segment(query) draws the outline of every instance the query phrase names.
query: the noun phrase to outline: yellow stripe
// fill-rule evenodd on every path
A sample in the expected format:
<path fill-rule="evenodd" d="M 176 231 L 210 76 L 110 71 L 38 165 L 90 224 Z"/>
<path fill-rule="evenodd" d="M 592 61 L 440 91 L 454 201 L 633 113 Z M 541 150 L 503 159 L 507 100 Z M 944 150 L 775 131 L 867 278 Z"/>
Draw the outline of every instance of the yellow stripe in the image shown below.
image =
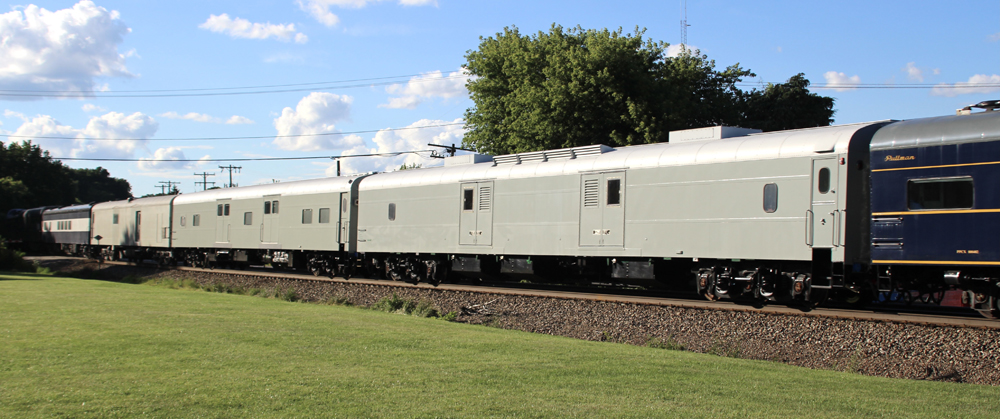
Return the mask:
<path fill-rule="evenodd" d="M 980 213 L 995 213 L 1000 212 L 1000 209 L 971 209 L 969 210 L 949 210 L 927 211 L 923 211 L 919 210 L 915 211 L 889 212 L 873 213 L 872 216 L 882 216 L 905 215 L 942 214 L 957 214 Z"/>
<path fill-rule="evenodd" d="M 969 164 L 955 164 L 945 165 L 931 166 L 909 167 L 896 168 L 878 169 L 873 169 L 872 172 L 896 171 L 903 170 L 912 170 L 925 169 L 938 168 L 961 167 L 970 166 L 989 165 L 1000 164 L 1000 161 L 996 161 L 994 162 L 968 163 Z"/>
<path fill-rule="evenodd" d="M 894 260 L 873 260 L 872 264 L 919 264 L 930 265 L 930 264 L 939 265 L 1000 265 L 1000 262 L 983 261 L 979 262 L 973 261 L 916 261 Z"/>

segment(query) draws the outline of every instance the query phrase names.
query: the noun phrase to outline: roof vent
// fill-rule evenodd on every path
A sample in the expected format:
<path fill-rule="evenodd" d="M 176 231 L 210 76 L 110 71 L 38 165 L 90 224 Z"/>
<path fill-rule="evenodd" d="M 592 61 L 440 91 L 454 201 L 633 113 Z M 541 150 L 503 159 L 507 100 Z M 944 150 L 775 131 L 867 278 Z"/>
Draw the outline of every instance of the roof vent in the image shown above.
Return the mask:
<path fill-rule="evenodd" d="M 447 157 L 444 158 L 444 166 L 446 167 L 481 163 L 492 162 L 493 158 L 492 156 L 480 154 L 466 154 Z"/>
<path fill-rule="evenodd" d="M 542 162 L 556 160 L 567 160 L 587 156 L 598 155 L 609 152 L 614 151 L 613 147 L 598 144 L 594 145 L 552 150 L 512 154 L 494 157 L 494 160 L 497 165 L 508 164 L 517 164 L 533 162 Z"/>
<path fill-rule="evenodd" d="M 668 132 L 668 142 L 675 143 L 715 140 L 744 136 L 756 133 L 761 133 L 761 130 L 736 127 L 719 126 L 708 127 Z"/>

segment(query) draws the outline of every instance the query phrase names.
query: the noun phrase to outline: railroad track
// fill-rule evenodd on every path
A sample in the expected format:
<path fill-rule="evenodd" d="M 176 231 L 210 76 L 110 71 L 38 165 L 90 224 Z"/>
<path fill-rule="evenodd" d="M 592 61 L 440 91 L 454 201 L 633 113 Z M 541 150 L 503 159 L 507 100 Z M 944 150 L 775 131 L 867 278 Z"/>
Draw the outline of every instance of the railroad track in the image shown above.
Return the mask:
<path fill-rule="evenodd" d="M 951 309 L 929 310 L 918 307 L 884 307 L 860 309 L 837 307 L 821 307 L 808 309 L 779 305 L 764 305 L 758 306 L 740 302 L 699 300 L 656 292 L 611 288 L 594 289 L 533 284 L 529 287 L 524 284 L 497 282 L 485 282 L 476 285 L 459 283 L 444 283 L 437 285 L 425 283 L 412 283 L 382 279 L 354 278 L 349 279 L 321 277 L 300 273 L 259 268 L 243 270 L 193 268 L 184 266 L 158 267 L 154 264 L 144 264 L 140 267 L 215 274 L 220 275 L 243 275 L 309 281 L 374 285 L 404 288 L 498 294 L 515 296 L 595 301 L 630 304 L 713 310 L 738 311 L 766 314 L 831 318 L 836 319 L 887 322 L 933 326 L 964 327 L 991 329 L 1000 329 L 1000 321 L 982 318 L 972 310 Z M 28 257 L 32 260 L 47 261 L 62 259 L 87 260 L 83 258 L 52 257 Z M 126 262 L 102 262 L 111 265 L 137 266 Z"/>

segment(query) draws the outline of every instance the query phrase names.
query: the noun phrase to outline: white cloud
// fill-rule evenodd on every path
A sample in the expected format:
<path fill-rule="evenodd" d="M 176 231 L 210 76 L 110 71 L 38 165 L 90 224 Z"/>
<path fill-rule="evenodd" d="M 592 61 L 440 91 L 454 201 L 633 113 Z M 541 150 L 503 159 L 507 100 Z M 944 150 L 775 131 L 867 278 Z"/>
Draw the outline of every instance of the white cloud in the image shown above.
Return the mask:
<path fill-rule="evenodd" d="M 397 109 L 401 108 L 412 109 L 428 98 L 436 97 L 449 98 L 469 95 L 465 85 L 468 80 L 467 75 L 462 69 L 444 76 L 440 70 L 412 77 L 406 85 L 391 85 L 386 88 L 387 92 L 399 97 L 390 98 L 388 103 L 379 105 L 380 107 Z"/>
<path fill-rule="evenodd" d="M 222 123 L 221 119 L 205 114 L 198 113 L 192 112 L 182 115 L 172 111 L 158 115 L 161 117 L 164 117 L 170 119 L 181 119 L 190 120 L 198 122 L 203 122 Z"/>
<path fill-rule="evenodd" d="M 190 162 L 178 161 L 187 159 L 182 149 L 177 147 L 169 147 L 165 148 L 160 148 L 155 151 L 152 158 L 141 158 L 137 165 L 141 170 L 152 171 L 178 170 L 185 169 L 190 169 L 194 167 L 194 162 Z M 166 161 L 153 161 L 155 160 L 168 160 Z"/>
<path fill-rule="evenodd" d="M 61 124 L 50 115 L 39 115 L 32 118 L 23 117 L 23 123 L 14 133 L 20 139 L 28 140 L 32 137 L 70 137 L 73 139 L 32 139 L 56 157 L 132 158 L 138 150 L 143 150 L 147 148 L 148 141 L 158 129 L 158 123 L 147 115 L 138 112 L 128 115 L 116 112 L 111 112 L 98 117 L 92 117 L 86 127 L 78 129 Z M 99 138 L 103 140 L 91 140 Z"/>
<path fill-rule="evenodd" d="M 296 3 L 302 11 L 309 13 L 314 19 L 328 27 L 336 26 L 340 21 L 339 17 L 330 11 L 331 6 L 335 6 L 341 8 L 352 8 L 356 9 L 365 7 L 370 3 L 377 3 L 385 0 L 296 0 Z M 398 4 L 405 6 L 438 6 L 437 0 L 399 0 Z"/>
<path fill-rule="evenodd" d="M 234 125 L 239 124 L 252 124 L 256 123 L 252 120 L 243 116 L 233 115 L 224 123 Z"/>
<path fill-rule="evenodd" d="M 91 95 L 99 87 L 95 77 L 133 77 L 124 64 L 127 54 L 118 53 L 118 47 L 123 41 L 123 37 L 131 31 L 120 19 L 118 12 L 96 6 L 92 1 L 84 0 L 70 8 L 52 11 L 32 5 L 0 15 L 0 90 L 47 90 Z M 6 96 L 9 100 L 31 100 L 39 97 L 26 97 Z"/>
<path fill-rule="evenodd" d="M 232 19 L 225 13 L 218 15 L 212 15 L 203 23 L 199 27 L 213 32 L 226 34 L 234 38 L 257 39 L 262 39 L 275 38 L 285 42 L 293 40 L 297 43 L 304 43 L 308 41 L 308 37 L 301 33 L 297 33 L 294 24 L 253 23 L 245 19 L 240 18 Z"/>
<path fill-rule="evenodd" d="M 843 72 L 830 71 L 823 74 L 827 83 L 825 87 L 832 88 L 836 91 L 847 91 L 856 89 L 855 85 L 860 84 L 860 77 L 856 75 L 849 77 Z"/>
<path fill-rule="evenodd" d="M 923 71 L 919 68 L 915 66 L 915 62 L 909 62 L 903 70 L 906 71 L 909 79 L 914 81 L 923 82 L 924 80 Z"/>
<path fill-rule="evenodd" d="M 969 78 L 968 82 L 959 82 L 954 84 L 942 83 L 938 84 L 931 90 L 930 94 L 936 96 L 954 97 L 955 96 L 969 94 L 985 94 L 1000 91 L 1000 75 L 992 75 L 978 74 Z"/>
<path fill-rule="evenodd" d="M 357 146 L 344 152 L 340 155 L 373 154 L 420 150 L 425 150 L 429 148 L 426 144 L 461 145 L 465 130 L 461 124 L 451 126 L 438 126 L 430 128 L 398 130 L 382 130 L 377 133 L 373 140 L 375 147 Z M 342 173 L 358 173 L 374 171 L 394 171 L 404 164 L 418 164 L 424 167 L 441 164 L 441 160 L 436 159 L 430 160 L 423 156 L 415 154 L 403 154 L 398 156 L 380 157 L 363 157 L 342 159 Z M 463 119 L 459 118 L 453 121 L 433 120 L 423 119 L 409 125 L 407 128 L 462 123 Z M 326 169 L 326 176 L 336 176 L 336 163 Z"/>
<path fill-rule="evenodd" d="M 297 137 L 278 137 L 272 143 L 279 148 L 286 150 L 310 151 L 329 150 L 342 150 L 351 148 L 361 143 L 360 139 L 355 136 L 325 135 L 318 135 L 338 132 L 334 123 L 350 119 L 350 108 L 353 98 L 324 92 L 314 92 L 299 101 L 295 109 L 288 107 L 283 109 L 280 116 L 273 121 L 279 136 L 296 135 L 304 135 Z"/>
<path fill-rule="evenodd" d="M 106 111 L 106 109 L 102 107 L 92 104 L 87 103 L 82 106 L 82 110 L 86 112 L 102 112 Z"/>
<path fill-rule="evenodd" d="M 243 116 L 234 115 L 224 121 L 220 118 L 205 114 L 194 112 L 190 112 L 186 114 L 181 114 L 171 111 L 157 115 L 169 119 L 178 119 L 189 120 L 198 122 L 211 123 L 240 124 L 252 124 L 255 122 Z"/>
<path fill-rule="evenodd" d="M 671 58 L 676 57 L 686 50 L 693 52 L 698 52 L 699 48 L 695 46 L 682 44 L 678 43 L 678 44 L 669 45 L 666 51 L 666 56 Z"/>

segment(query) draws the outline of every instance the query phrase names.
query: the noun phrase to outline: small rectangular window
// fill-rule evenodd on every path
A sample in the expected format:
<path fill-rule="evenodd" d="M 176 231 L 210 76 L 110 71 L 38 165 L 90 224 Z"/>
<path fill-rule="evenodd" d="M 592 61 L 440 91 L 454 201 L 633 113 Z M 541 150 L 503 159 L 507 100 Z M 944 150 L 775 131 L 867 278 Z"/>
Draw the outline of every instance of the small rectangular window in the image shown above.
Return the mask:
<path fill-rule="evenodd" d="M 968 209 L 974 206 L 974 186 L 972 177 L 956 178 L 920 179 L 909 180 L 907 184 L 907 194 L 908 208 L 912 210 L 953 209 Z"/>
<path fill-rule="evenodd" d="M 252 225 L 252 212 L 245 212 L 244 215 L 244 225 Z"/>
<path fill-rule="evenodd" d="M 223 205 L 221 204 L 220 203 L 217 207 L 217 216 L 222 216 L 223 214 Z"/>
<path fill-rule="evenodd" d="M 472 211 L 474 203 L 474 190 L 470 188 L 471 189 L 463 189 L 463 211 Z"/>
<path fill-rule="evenodd" d="M 266 215 L 271 213 L 271 202 L 269 201 L 265 201 L 264 204 L 263 213 Z"/>
<path fill-rule="evenodd" d="M 620 191 L 621 183 L 621 179 L 607 179 L 607 206 L 617 205 L 621 205 L 621 196 Z"/>
<path fill-rule="evenodd" d="M 319 211 L 318 219 L 318 223 L 329 223 L 330 221 L 330 208 L 320 208 Z"/>
<path fill-rule="evenodd" d="M 342 212 L 346 214 L 348 210 L 348 202 L 347 198 L 343 198 L 342 201 Z"/>
<path fill-rule="evenodd" d="M 396 204 L 391 202 L 388 206 L 388 219 L 393 222 L 396 218 Z"/>
<path fill-rule="evenodd" d="M 162 227 L 162 237 L 163 239 L 167 239 L 168 237 L 169 229 L 168 227 L 164 227 L 163 229 Z"/>
<path fill-rule="evenodd" d="M 276 200 L 271 202 L 271 208 L 272 214 L 278 214 L 279 212 L 279 201 Z"/>
<path fill-rule="evenodd" d="M 763 208 L 766 213 L 775 213 L 778 205 L 778 189 L 777 185 L 773 183 L 769 183 L 764 185 L 763 194 Z"/>
<path fill-rule="evenodd" d="M 229 216 L 230 214 L 230 204 L 225 204 L 224 206 L 224 210 L 223 215 L 225 216 Z"/>
<path fill-rule="evenodd" d="M 185 216 L 181 216 L 180 219 L 180 224 L 183 228 L 186 224 L 186 218 Z"/>
<path fill-rule="evenodd" d="M 119 215 L 117 214 L 113 214 L 112 223 L 113 224 L 118 224 L 119 222 Z"/>
<path fill-rule="evenodd" d="M 303 209 L 302 212 L 302 224 L 311 224 L 312 222 L 312 209 Z"/>
<path fill-rule="evenodd" d="M 192 226 L 200 226 L 200 215 L 196 214 L 192 216 Z"/>

